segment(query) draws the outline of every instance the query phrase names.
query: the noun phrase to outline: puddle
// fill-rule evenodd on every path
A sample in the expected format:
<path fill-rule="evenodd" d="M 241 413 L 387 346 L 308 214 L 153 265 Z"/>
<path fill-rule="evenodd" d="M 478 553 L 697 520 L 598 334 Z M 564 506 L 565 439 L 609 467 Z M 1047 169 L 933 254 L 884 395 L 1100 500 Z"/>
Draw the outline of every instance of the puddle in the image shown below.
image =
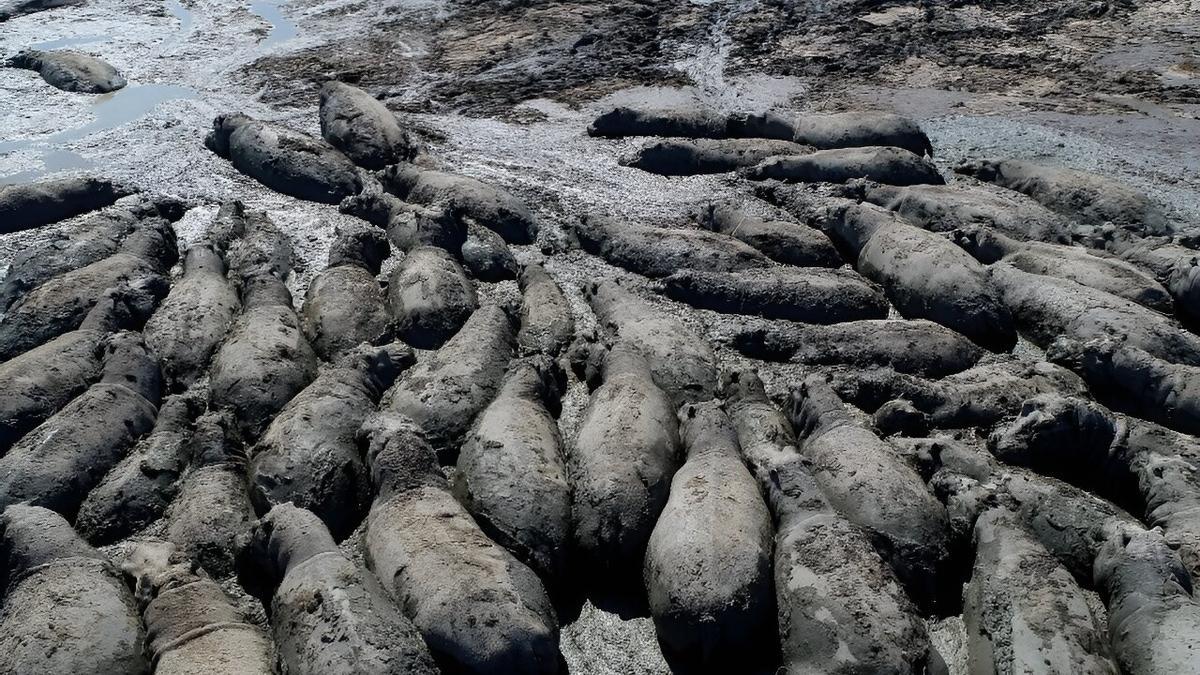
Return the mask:
<path fill-rule="evenodd" d="M 61 171 L 86 169 L 93 167 L 93 162 L 72 151 L 59 149 L 44 152 L 40 158 L 43 164 L 43 168 L 24 171 L 6 176 L 0 176 L 0 186 L 14 184 L 27 183 L 42 177 L 47 174 Z"/>
<path fill-rule="evenodd" d="M 193 22 L 192 12 L 185 7 L 179 0 L 166 0 L 165 5 L 168 12 L 173 16 L 180 21 L 180 26 L 179 33 L 182 34 L 187 32 L 190 28 Z"/>
<path fill-rule="evenodd" d="M 43 51 L 62 48 L 108 41 L 110 37 L 101 35 L 81 35 L 79 36 L 70 36 L 42 42 L 37 42 L 30 44 L 29 48 Z"/>
<path fill-rule="evenodd" d="M 280 8 L 286 4 L 287 0 L 253 0 L 250 4 L 251 11 L 259 15 L 271 25 L 267 37 L 259 44 L 260 48 L 266 48 L 286 41 L 297 36 L 298 32 L 296 24 L 286 17 Z"/>
<path fill-rule="evenodd" d="M 95 165 L 92 161 L 61 146 L 98 133 L 107 132 L 142 118 L 160 104 L 168 101 L 194 98 L 198 93 L 191 88 L 172 84 L 131 84 L 120 90 L 91 98 L 92 121 L 49 135 L 36 138 L 0 142 L 0 158 L 14 153 L 31 152 L 42 164 L 41 169 L 30 169 L 0 177 L 0 185 L 29 182 L 57 172 L 88 169 Z M 165 0 L 165 10 L 181 24 L 172 38 L 176 40 L 187 35 L 194 21 L 193 13 L 179 0 Z M 107 41 L 112 38 L 102 35 L 81 35 L 34 43 L 32 47 L 43 50 Z"/>
<path fill-rule="evenodd" d="M 29 182 L 57 172 L 93 168 L 94 162 L 62 146 L 98 134 L 108 132 L 141 119 L 163 102 L 195 98 L 198 94 L 193 88 L 173 84 L 132 84 L 116 92 L 90 98 L 92 120 L 78 126 L 45 136 L 29 139 L 0 141 L 0 157 L 17 153 L 28 153 L 42 164 L 41 168 L 29 169 L 0 177 L 0 184 Z M 282 13 L 288 0 L 250 0 L 250 9 L 270 24 L 270 30 L 258 48 L 268 48 L 296 37 L 299 27 Z M 176 40 L 186 37 L 194 23 L 193 13 L 178 0 L 165 0 L 164 7 L 180 24 L 172 37 Z M 95 35 L 81 35 L 50 40 L 32 45 L 39 49 L 49 49 L 107 41 L 111 36 Z"/>
<path fill-rule="evenodd" d="M 26 182 L 53 172 L 89 168 L 90 161 L 75 153 L 54 146 L 73 142 L 97 133 L 112 130 L 141 118 L 163 102 L 196 97 L 196 92 L 192 88 L 166 84 L 148 84 L 144 85 L 130 85 L 116 92 L 96 97 L 92 104 L 93 120 L 77 127 L 39 138 L 0 142 L 0 156 L 23 151 L 33 151 L 39 154 L 44 167 L 39 170 L 30 170 L 16 174 L 0 177 L 0 183 Z"/>

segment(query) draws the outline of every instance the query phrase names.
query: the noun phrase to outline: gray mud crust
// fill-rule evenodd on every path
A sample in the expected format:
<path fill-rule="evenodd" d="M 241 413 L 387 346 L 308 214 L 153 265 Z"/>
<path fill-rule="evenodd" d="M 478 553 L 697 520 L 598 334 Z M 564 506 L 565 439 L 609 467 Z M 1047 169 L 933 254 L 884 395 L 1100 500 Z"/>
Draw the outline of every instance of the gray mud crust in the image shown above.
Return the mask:
<path fill-rule="evenodd" d="M 134 654 L 129 670 L 262 671 L 368 672 L 340 631 L 367 615 L 392 621 L 360 644 L 404 643 L 413 669 L 643 675 L 687 671 L 672 642 L 695 654 L 724 652 L 738 632 L 675 629 L 690 618 L 650 602 L 643 575 L 651 532 L 696 530 L 656 565 L 655 587 L 695 615 L 716 574 L 670 563 L 717 554 L 752 570 L 735 576 L 769 585 L 767 617 L 722 673 L 969 673 L 1009 667 L 1018 652 L 1082 665 L 1090 630 L 1123 672 L 1184 673 L 1196 663 L 1197 435 L 1200 302 L 1197 20 L 1195 0 L 943 2 L 668 0 L 472 2 L 0 0 L 0 61 L 29 50 L 93 55 L 128 82 L 107 94 L 63 91 L 33 71 L 5 68 L 0 120 L 0 447 L 25 464 L 10 493 L 51 493 L 95 554 L 74 547 L 39 570 L 71 568 L 73 584 L 111 597 L 56 624 L 51 662 L 29 631 L 78 596 L 18 579 L 6 563 L 2 661 L 16 673 L 120 671 L 103 653 Z M 734 460 L 689 471 L 677 411 L 722 400 L 769 525 L 726 533 L 726 515 L 666 505 L 697 474 L 744 488 Z M 145 409 L 129 435 L 102 404 L 67 426 L 100 385 L 106 347 L 122 331 L 143 331 L 164 372 L 165 394 L 153 426 Z M 438 331 L 394 378 L 344 365 L 346 356 L 400 342 L 387 294 L 409 258 L 408 288 L 420 288 L 419 248 L 431 247 L 452 288 L 399 309 Z M 1054 441 L 1036 463 L 986 446 L 991 433 L 1052 415 L 1046 395 L 1105 407 L 1118 442 Z M 914 233 L 908 254 L 862 266 L 814 205 L 886 210 Z M 261 516 L 302 500 L 333 543 L 305 535 L 290 584 L 280 550 L 258 556 L 259 574 L 237 568 Z M 171 582 L 197 590 L 176 618 L 205 624 L 172 648 L 166 628 L 140 643 L 148 602 L 169 599 Z M 165 538 L 179 548 L 158 593 L 121 568 L 130 550 Z M 1036 575 L 978 556 L 972 534 L 997 509 L 1013 515 L 1002 534 Z M 501 393 L 518 359 L 551 360 L 566 376 L 554 393 Z M 155 253 L 152 268 L 113 267 L 138 239 L 171 225 L 181 260 Z M 795 416 L 790 395 L 813 377 L 827 381 L 838 405 Z M 397 466 L 369 453 L 372 441 L 421 450 Z M 374 439 L 360 427 L 378 411 L 406 419 Z M 1010 239 L 998 259 L 967 239 L 982 230 Z M 762 384 L 753 397 L 727 386 L 729 372 L 753 373 Z M 252 289 L 266 277 L 281 302 L 260 304 Z M 81 462 L 61 454 L 86 439 L 100 440 Z M 281 588 L 298 624 L 268 606 Z M 963 586 L 974 582 L 982 603 L 963 603 Z M 225 267 L 199 260 L 208 243 Z"/>

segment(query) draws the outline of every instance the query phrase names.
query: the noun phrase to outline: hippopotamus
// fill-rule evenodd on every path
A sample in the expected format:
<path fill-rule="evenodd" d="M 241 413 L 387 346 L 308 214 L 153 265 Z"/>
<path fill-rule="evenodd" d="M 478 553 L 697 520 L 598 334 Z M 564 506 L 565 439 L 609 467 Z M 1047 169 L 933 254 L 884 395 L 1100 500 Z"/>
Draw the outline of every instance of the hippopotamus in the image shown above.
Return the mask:
<path fill-rule="evenodd" d="M 343 199 L 362 191 L 362 182 L 356 167 L 347 157 L 324 141 L 284 127 L 256 120 L 241 114 L 223 114 L 214 118 L 213 129 L 205 139 L 206 146 L 219 156 L 229 159 L 236 169 L 274 190 L 297 198 L 336 205 Z"/>
<path fill-rule="evenodd" d="M 8 60 L 7 65 L 11 67 L 37 71 L 48 84 L 65 91 L 80 93 L 101 94 L 116 91 L 126 86 L 127 82 L 117 69 L 101 59 L 85 54 L 68 50 L 41 51 L 37 50 L 23 50 Z"/>

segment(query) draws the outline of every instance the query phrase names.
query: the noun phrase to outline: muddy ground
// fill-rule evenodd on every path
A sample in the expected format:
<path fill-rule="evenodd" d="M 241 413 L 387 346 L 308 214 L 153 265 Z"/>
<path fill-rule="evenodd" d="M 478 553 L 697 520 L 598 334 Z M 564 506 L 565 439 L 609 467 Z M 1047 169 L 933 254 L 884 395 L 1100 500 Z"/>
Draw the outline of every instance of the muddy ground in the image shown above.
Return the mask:
<path fill-rule="evenodd" d="M 0 24 L 0 57 L 32 45 L 67 46 L 100 56 L 122 70 L 131 85 L 120 93 L 97 97 L 54 90 L 31 71 L 0 69 L 0 183 L 24 182 L 59 173 L 90 171 L 189 200 L 197 206 L 179 226 L 185 241 L 202 232 L 221 199 L 236 198 L 267 212 L 295 238 L 304 262 L 289 283 L 297 298 L 324 262 L 334 226 L 345 218 L 332 207 L 289 199 L 245 177 L 203 147 L 202 139 L 216 113 L 238 111 L 317 134 L 316 87 L 329 77 L 355 82 L 380 97 L 410 124 L 450 168 L 511 189 L 534 207 L 544 225 L 540 243 L 517 251 L 523 261 L 539 260 L 561 245 L 561 224 L 591 211 L 657 224 L 679 224 L 692 206 L 716 196 L 738 197 L 746 189 L 729 177 L 664 178 L 617 165 L 617 158 L 636 143 L 587 138 L 583 129 L 596 112 L 617 103 L 699 103 L 727 110 L 801 110 L 892 109 L 918 119 L 930 137 L 942 170 L 967 157 L 998 155 L 1042 160 L 1117 177 L 1152 195 L 1184 231 L 1200 228 L 1200 0 L 1124 1 L 881 2 L 874 0 L 619 0 L 615 2 L 279 0 L 240 2 L 201 0 L 91 0 L 87 5 L 31 15 Z M 563 652 L 574 673 L 665 672 L 649 619 L 587 604 L 563 632 Z M 646 281 L 577 251 L 552 256 L 546 266 L 571 294 L 582 329 L 593 320 L 578 291 L 584 280 L 618 276 L 644 288 Z M 655 299 L 663 311 L 679 315 L 704 334 L 719 335 L 739 320 Z M 935 621 L 937 644 L 957 672 L 964 668 L 959 619 Z M 19 249 L 51 233 L 46 229 L 0 237 L 0 267 Z M 564 406 L 563 433 L 570 439 L 587 396 L 575 383 Z M 771 366 L 764 372 L 770 391 L 779 396 L 802 374 L 795 367 Z M 516 285 L 509 281 L 483 289 L 487 297 L 516 298 Z M 741 358 L 722 348 L 724 366 L 741 365 Z"/>

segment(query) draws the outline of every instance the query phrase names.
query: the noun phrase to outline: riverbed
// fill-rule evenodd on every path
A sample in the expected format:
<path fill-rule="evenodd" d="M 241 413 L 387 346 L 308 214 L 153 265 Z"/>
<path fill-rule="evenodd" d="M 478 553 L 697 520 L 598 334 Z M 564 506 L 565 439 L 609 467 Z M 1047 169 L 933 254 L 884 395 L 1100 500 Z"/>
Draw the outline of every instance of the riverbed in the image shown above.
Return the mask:
<path fill-rule="evenodd" d="M 541 95 L 509 105 L 487 88 L 520 67 L 552 63 L 558 52 L 525 48 L 547 33 L 553 48 L 584 61 L 603 37 L 556 35 L 554 14 L 527 25 L 507 15 L 496 20 L 512 34 L 489 36 L 452 3 L 433 0 L 375 4 L 338 0 L 255 0 L 239 4 L 204 0 L 91 0 L 89 4 L 13 19 L 0 31 L 0 55 L 26 48 L 72 48 L 102 57 L 122 71 L 130 85 L 112 95 L 96 96 L 59 92 L 31 71 L 0 69 L 0 185 L 86 171 L 187 200 L 195 207 L 178 226 L 185 243 L 201 235 L 222 200 L 235 198 L 267 213 L 295 238 L 300 262 L 288 285 L 300 299 L 312 275 L 323 268 L 334 227 L 349 220 L 334 207 L 290 199 L 244 176 L 203 146 L 203 138 L 218 113 L 239 112 L 318 134 L 316 85 L 332 76 L 358 82 L 386 101 L 449 168 L 507 188 L 531 204 L 544 227 L 540 245 L 517 249 L 521 262 L 542 261 L 568 291 L 582 331 L 593 323 L 579 288 L 590 279 L 616 277 L 645 292 L 647 281 L 571 249 L 547 259 L 541 249 L 566 249 L 563 223 L 593 211 L 656 225 L 682 224 L 697 205 L 713 198 L 746 199 L 746 188 L 730 176 L 663 178 L 618 165 L 637 141 L 592 139 L 583 130 L 598 111 L 619 104 L 678 104 L 749 110 L 891 109 L 917 118 L 932 140 L 937 164 L 945 173 L 964 158 L 998 155 L 1046 160 L 1119 178 L 1152 195 L 1184 231 L 1200 231 L 1199 105 L 1147 98 L 1066 100 L 1002 89 L 966 91 L 944 83 L 944 68 L 910 63 L 887 83 L 846 81 L 835 93 L 813 75 L 751 70 L 736 32 L 761 6 L 745 0 L 682 3 L 689 13 L 655 47 L 655 66 L 625 78 L 597 69 L 597 84 L 562 76 L 563 95 Z M 563 655 L 576 673 L 658 673 L 666 671 L 649 618 L 588 602 L 563 627 Z M 719 333 L 734 320 L 727 315 L 687 309 L 648 293 L 654 303 L 704 335 Z M 960 620 L 932 621 L 937 642 L 957 673 L 965 669 Z M 564 402 L 561 426 L 564 438 L 572 437 L 587 398 L 586 388 L 575 382 Z M 24 246 L 55 234 L 55 227 L 0 237 L 0 266 Z M 788 365 L 762 369 L 771 393 L 781 396 L 804 372 Z M 518 297 L 515 283 L 485 286 L 484 298 L 500 302 Z M 724 368 L 750 364 L 735 353 L 721 349 Z M 1160 58 L 1163 52 L 1126 50 L 1121 59 Z M 461 82 L 478 83 L 479 94 L 463 94 Z M 520 90 L 539 91 L 539 83 L 522 80 Z"/>

